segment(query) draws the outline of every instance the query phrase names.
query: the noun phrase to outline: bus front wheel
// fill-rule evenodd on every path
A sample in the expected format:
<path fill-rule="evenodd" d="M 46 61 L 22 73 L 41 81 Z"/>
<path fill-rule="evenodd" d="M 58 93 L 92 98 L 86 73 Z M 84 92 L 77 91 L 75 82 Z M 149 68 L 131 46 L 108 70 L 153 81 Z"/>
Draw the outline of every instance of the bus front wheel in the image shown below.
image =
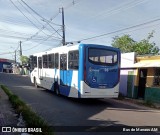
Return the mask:
<path fill-rule="evenodd" d="M 38 87 L 37 82 L 35 76 L 34 78 L 34 85 L 37 89 Z"/>

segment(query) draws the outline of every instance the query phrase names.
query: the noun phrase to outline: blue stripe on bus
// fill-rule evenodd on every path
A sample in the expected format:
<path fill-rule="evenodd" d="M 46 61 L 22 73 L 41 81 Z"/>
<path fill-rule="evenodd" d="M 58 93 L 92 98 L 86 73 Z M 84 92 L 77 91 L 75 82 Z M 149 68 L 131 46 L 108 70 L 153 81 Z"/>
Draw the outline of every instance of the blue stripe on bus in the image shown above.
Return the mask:
<path fill-rule="evenodd" d="M 50 90 L 53 91 L 54 91 L 54 82 L 53 82 Z"/>
<path fill-rule="evenodd" d="M 81 84 L 80 84 L 83 79 L 84 67 L 83 69 L 84 65 L 84 46 L 85 45 L 81 44 L 79 46 L 79 65 L 78 78 L 78 98 L 81 98 Z"/>
<path fill-rule="evenodd" d="M 58 82 L 58 78 L 56 78 L 57 70 L 58 69 L 55 69 L 53 70 L 54 76 L 52 85 L 50 89 L 52 91 L 54 91 L 54 83 L 57 82 Z"/>
<path fill-rule="evenodd" d="M 60 70 L 60 74 L 64 74 L 62 73 L 68 74 L 64 76 L 67 77 L 63 80 L 64 79 L 60 79 L 61 84 L 62 84 L 62 83 L 66 85 L 62 85 L 59 86 L 60 94 L 67 96 L 69 96 L 71 90 L 71 86 L 73 74 L 73 70 L 70 70 L 66 71 Z"/>

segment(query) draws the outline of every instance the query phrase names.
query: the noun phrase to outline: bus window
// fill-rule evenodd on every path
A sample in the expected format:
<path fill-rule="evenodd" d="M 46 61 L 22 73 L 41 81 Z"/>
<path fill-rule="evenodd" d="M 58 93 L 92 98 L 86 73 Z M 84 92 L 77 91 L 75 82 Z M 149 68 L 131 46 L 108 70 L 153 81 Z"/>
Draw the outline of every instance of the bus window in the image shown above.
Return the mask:
<path fill-rule="evenodd" d="M 67 54 L 61 54 L 60 57 L 60 69 L 63 70 L 67 70 Z"/>
<path fill-rule="evenodd" d="M 55 68 L 57 68 L 58 70 L 59 66 L 59 54 L 57 52 L 55 55 Z"/>
<path fill-rule="evenodd" d="M 37 56 L 34 56 L 33 59 L 33 66 L 34 68 L 37 67 Z"/>
<path fill-rule="evenodd" d="M 49 65 L 48 64 L 49 68 L 54 68 L 54 54 L 49 54 L 48 57 L 48 63 Z"/>
<path fill-rule="evenodd" d="M 74 51 L 69 51 L 69 55 L 68 53 L 69 57 L 68 64 L 68 69 L 72 69 L 77 70 L 79 67 L 79 54 L 78 50 Z"/>
<path fill-rule="evenodd" d="M 48 68 L 48 60 L 47 55 L 43 55 L 43 68 Z"/>
<path fill-rule="evenodd" d="M 32 54 L 29 58 L 30 70 L 33 70 L 34 66 L 33 65 L 33 58 L 34 58 Z"/>
<path fill-rule="evenodd" d="M 42 57 L 38 57 L 38 67 L 41 68 L 42 68 Z"/>
<path fill-rule="evenodd" d="M 117 59 L 118 55 L 117 57 L 117 52 L 110 50 L 101 49 L 89 48 L 89 61 L 94 64 L 103 65 L 112 64 L 112 65 L 117 63 Z"/>

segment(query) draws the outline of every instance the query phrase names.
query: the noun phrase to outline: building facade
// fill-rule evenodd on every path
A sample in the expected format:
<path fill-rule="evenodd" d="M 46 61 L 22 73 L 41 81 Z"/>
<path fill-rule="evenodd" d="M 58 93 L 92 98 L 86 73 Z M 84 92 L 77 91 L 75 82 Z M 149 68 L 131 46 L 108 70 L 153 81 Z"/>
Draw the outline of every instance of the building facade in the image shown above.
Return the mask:
<path fill-rule="evenodd" d="M 160 102 L 160 55 L 154 56 L 136 56 L 136 54 L 134 53 L 125 53 L 127 54 L 122 54 L 121 63 L 121 68 L 120 87 L 120 93 L 125 96 L 130 98 L 141 99 L 148 101 L 156 102 Z"/>
<path fill-rule="evenodd" d="M 141 98 L 147 101 L 160 102 L 160 56 L 158 55 L 156 56 L 146 56 L 136 57 L 136 63 L 134 65 L 135 68 L 137 68 L 135 80 L 134 90 L 135 96 L 135 98 Z"/>

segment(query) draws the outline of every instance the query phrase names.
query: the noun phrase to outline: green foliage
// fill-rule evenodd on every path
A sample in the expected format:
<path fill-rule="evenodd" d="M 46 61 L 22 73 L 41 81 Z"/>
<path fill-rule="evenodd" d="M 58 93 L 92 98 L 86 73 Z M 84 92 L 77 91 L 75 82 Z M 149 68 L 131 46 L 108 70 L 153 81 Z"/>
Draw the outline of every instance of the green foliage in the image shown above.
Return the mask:
<path fill-rule="evenodd" d="M 144 39 L 138 42 L 134 41 L 130 36 L 131 35 L 125 35 L 121 37 L 117 37 L 113 38 L 113 41 L 112 45 L 113 47 L 120 48 L 121 52 L 124 53 L 131 52 L 135 52 L 139 55 L 152 54 L 157 54 L 159 53 L 159 49 L 155 44 L 153 41 L 151 44 L 150 39 L 153 37 L 154 31 L 153 31 L 148 35 L 147 39 Z"/>
<path fill-rule="evenodd" d="M 3 85 L 1 85 L 1 87 L 10 98 L 11 94 L 12 96 L 13 94 L 11 91 L 10 92 L 8 88 Z"/>
<path fill-rule="evenodd" d="M 131 52 L 134 44 L 136 42 L 129 36 L 131 35 L 125 35 L 121 37 L 119 37 L 117 36 L 113 38 L 113 41 L 112 46 L 118 48 L 120 48 L 122 53 L 124 53 Z"/>
<path fill-rule="evenodd" d="M 28 64 L 29 62 L 29 58 L 27 56 L 23 56 L 23 54 L 20 58 L 20 60 L 22 63 L 23 64 Z"/>

